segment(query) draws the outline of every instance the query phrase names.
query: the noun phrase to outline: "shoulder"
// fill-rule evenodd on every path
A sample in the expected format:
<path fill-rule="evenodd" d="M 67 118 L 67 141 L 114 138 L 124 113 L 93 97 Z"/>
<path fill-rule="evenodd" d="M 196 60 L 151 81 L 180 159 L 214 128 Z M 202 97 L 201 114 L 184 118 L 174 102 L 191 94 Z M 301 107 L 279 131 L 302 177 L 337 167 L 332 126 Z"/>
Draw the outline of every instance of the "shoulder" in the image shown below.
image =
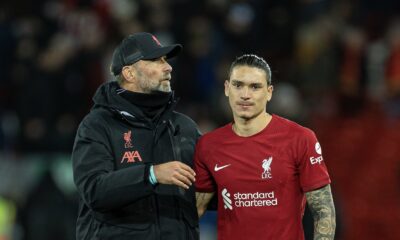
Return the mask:
<path fill-rule="evenodd" d="M 310 129 L 299 124 L 295 122 L 285 118 L 277 115 L 273 115 L 275 121 L 275 125 L 279 130 L 284 132 L 289 135 L 299 137 L 301 138 L 313 136 L 315 135 L 313 131 Z"/>
<path fill-rule="evenodd" d="M 88 125 L 93 125 L 104 124 L 105 120 L 111 116 L 111 112 L 106 109 L 99 107 L 101 108 L 92 108 L 90 112 L 86 115 L 82 121 L 83 124 Z"/>
<path fill-rule="evenodd" d="M 214 146 L 222 142 L 223 139 L 227 139 L 229 132 L 230 130 L 231 132 L 231 125 L 230 123 L 228 124 L 223 126 L 205 134 L 199 140 L 201 144 L 205 145 L 209 145 Z"/>
<path fill-rule="evenodd" d="M 179 129 L 179 132 L 187 137 L 192 137 L 196 143 L 198 139 L 201 135 L 201 133 L 198 127 L 198 126 L 191 118 L 184 114 L 177 112 L 174 111 L 173 114 L 172 120 L 172 124 L 175 125 L 176 129 Z"/>
<path fill-rule="evenodd" d="M 197 156 L 201 156 L 202 159 L 207 159 L 208 157 L 206 156 L 212 155 L 215 150 L 221 149 L 221 145 L 225 144 L 225 142 L 228 138 L 229 129 L 231 129 L 231 124 L 228 124 L 224 126 L 216 129 L 201 136 L 197 143 L 196 148 L 196 154 Z"/>
<path fill-rule="evenodd" d="M 110 121 L 106 119 L 111 119 L 111 113 L 105 109 L 101 108 L 95 108 L 90 111 L 83 119 L 80 124 L 78 129 L 78 133 L 85 135 L 92 134 L 95 132 L 97 133 L 106 132 L 108 127 L 111 124 L 106 124 Z"/>
<path fill-rule="evenodd" d="M 189 127 L 193 127 L 197 128 L 197 124 L 195 123 L 193 119 L 192 119 L 188 116 L 182 113 L 174 111 L 174 118 L 173 120 L 177 122 L 179 124 L 184 124 L 184 125 Z"/>

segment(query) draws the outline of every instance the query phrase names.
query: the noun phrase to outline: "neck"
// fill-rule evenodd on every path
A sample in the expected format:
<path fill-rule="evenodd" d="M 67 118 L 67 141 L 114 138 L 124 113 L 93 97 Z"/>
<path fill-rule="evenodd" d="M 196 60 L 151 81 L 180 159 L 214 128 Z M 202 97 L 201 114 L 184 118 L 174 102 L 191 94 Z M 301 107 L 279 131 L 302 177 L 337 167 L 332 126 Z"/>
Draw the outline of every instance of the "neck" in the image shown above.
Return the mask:
<path fill-rule="evenodd" d="M 234 123 L 232 126 L 233 131 L 238 135 L 244 137 L 246 137 L 251 136 L 260 132 L 268 125 L 272 118 L 272 116 L 266 112 L 261 114 L 255 118 L 249 119 L 245 119 L 238 117 L 234 116 Z"/>
<path fill-rule="evenodd" d="M 149 93 L 144 93 L 127 90 L 122 88 L 117 89 L 117 94 L 132 104 L 140 108 L 144 115 L 151 119 L 157 120 L 160 115 L 170 104 L 173 100 L 173 92 L 158 92 L 160 91 Z"/>

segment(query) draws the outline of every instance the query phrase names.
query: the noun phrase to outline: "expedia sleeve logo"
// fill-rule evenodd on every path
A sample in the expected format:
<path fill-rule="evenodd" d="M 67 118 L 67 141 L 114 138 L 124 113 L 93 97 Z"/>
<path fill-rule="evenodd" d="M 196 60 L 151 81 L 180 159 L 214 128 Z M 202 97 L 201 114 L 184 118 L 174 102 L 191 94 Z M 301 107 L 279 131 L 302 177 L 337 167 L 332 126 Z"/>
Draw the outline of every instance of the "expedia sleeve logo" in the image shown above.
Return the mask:
<path fill-rule="evenodd" d="M 322 151 L 321 146 L 319 142 L 318 141 L 315 145 L 315 150 L 317 154 L 321 155 L 322 153 Z"/>
<path fill-rule="evenodd" d="M 312 165 L 317 164 L 321 164 L 321 163 L 323 160 L 323 158 L 321 154 L 322 154 L 322 150 L 320 145 L 318 141 L 315 145 L 315 150 L 318 155 L 321 155 L 317 157 L 310 157 L 310 161 Z"/>

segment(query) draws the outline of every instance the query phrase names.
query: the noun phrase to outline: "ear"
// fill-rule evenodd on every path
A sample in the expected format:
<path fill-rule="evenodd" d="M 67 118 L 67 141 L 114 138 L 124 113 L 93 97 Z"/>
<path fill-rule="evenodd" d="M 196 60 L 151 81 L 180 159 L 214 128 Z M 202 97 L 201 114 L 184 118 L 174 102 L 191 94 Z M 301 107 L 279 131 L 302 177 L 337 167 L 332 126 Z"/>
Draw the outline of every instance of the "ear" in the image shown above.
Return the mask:
<path fill-rule="evenodd" d="M 122 72 L 121 72 L 123 76 L 126 81 L 131 82 L 134 80 L 135 76 L 134 69 L 132 67 L 126 66 L 124 68 L 123 66 Z"/>
<path fill-rule="evenodd" d="M 273 85 L 269 85 L 271 86 L 268 86 L 268 91 L 267 89 L 268 93 L 268 96 L 267 101 L 269 102 L 271 100 L 273 93 L 273 88 L 274 90 Z"/>
<path fill-rule="evenodd" d="M 229 80 L 225 80 L 224 85 L 225 89 L 224 87 L 225 96 L 227 96 L 228 98 L 229 94 Z"/>

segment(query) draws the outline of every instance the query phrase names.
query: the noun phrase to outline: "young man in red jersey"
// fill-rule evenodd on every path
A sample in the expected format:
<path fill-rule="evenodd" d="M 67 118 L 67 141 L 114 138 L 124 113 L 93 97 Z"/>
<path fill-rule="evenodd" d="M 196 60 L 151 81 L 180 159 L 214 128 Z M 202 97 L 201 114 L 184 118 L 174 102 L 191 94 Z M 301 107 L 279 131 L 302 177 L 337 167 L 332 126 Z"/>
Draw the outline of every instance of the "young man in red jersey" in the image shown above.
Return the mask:
<path fill-rule="evenodd" d="M 313 131 L 281 117 L 266 112 L 266 107 L 272 96 L 271 73 L 270 68 L 263 58 L 253 55 L 244 55 L 239 57 L 232 63 L 229 74 L 229 78 L 225 83 L 225 94 L 229 99 L 234 121 L 201 137 L 196 147 L 195 155 L 196 189 L 197 206 L 199 217 L 204 213 L 210 200 L 214 194 L 218 194 L 218 240 L 224 240 L 279 239 L 290 240 L 304 239 L 302 220 L 306 200 L 314 217 L 314 239 L 334 239 L 335 227 L 335 210 L 330 187 L 330 179 L 323 159 L 320 145 Z"/>

